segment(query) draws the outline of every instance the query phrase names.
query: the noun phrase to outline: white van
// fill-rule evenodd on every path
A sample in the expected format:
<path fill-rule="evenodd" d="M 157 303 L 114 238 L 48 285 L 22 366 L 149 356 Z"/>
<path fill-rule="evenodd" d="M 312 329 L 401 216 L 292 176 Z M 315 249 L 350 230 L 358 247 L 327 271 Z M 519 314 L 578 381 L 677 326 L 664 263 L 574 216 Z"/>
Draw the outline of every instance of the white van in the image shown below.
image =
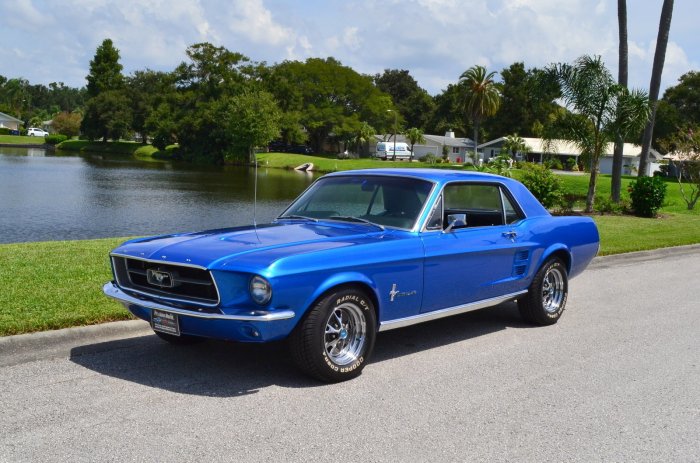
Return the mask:
<path fill-rule="evenodd" d="M 395 155 L 395 160 L 407 160 L 411 158 L 411 152 L 407 143 L 401 142 L 385 141 L 387 142 L 377 142 L 375 157 L 386 160 L 393 160 Z M 395 154 L 394 151 L 394 146 L 395 148 Z"/>

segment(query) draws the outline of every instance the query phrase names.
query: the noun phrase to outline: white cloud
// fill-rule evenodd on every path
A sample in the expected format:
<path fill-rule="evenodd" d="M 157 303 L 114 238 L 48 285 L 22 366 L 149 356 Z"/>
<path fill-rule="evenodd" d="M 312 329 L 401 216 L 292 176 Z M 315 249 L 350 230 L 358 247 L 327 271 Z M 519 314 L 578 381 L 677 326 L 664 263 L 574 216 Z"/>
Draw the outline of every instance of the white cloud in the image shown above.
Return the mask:
<path fill-rule="evenodd" d="M 83 85 L 89 62 L 103 38 L 112 38 L 120 52 L 126 72 L 146 68 L 170 70 L 185 58 L 185 47 L 205 40 L 247 55 L 252 59 L 272 63 L 287 59 L 333 56 L 359 72 L 373 74 L 388 68 L 406 69 L 433 95 L 457 80 L 462 71 L 475 64 L 485 65 L 491 70 L 499 71 L 516 61 L 524 61 L 527 67 L 542 66 L 554 61 L 571 61 L 583 54 L 601 54 L 612 72 L 616 75 L 617 57 L 617 22 L 615 1 L 606 0 L 358 0 L 351 2 L 292 2 L 287 0 L 50 0 L 18 0 L 0 3 L 0 42 L 22 50 L 22 56 L 12 53 L 7 47 L 0 52 L 0 75 L 28 78 L 32 82 L 63 81 L 70 85 Z M 648 87 L 660 7 L 642 2 L 628 2 L 630 69 L 630 85 Z M 673 84 L 680 74 L 697 67 L 700 56 L 693 19 L 700 11 L 700 2 L 676 2 L 663 84 Z"/>
<path fill-rule="evenodd" d="M 294 34 L 291 28 L 283 26 L 274 20 L 270 11 L 264 7 L 262 0 L 238 0 L 231 2 L 229 13 L 230 29 L 237 34 L 245 35 L 254 42 L 271 45 L 280 45 L 294 40 Z"/>

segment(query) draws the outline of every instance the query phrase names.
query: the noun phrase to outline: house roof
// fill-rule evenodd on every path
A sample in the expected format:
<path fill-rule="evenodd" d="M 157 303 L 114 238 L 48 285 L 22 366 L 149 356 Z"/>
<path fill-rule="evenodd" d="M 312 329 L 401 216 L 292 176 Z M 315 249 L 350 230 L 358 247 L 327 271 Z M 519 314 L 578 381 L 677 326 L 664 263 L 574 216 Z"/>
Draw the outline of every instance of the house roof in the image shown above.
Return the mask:
<path fill-rule="evenodd" d="M 674 153 L 669 153 L 663 156 L 663 159 L 674 161 L 695 161 L 700 160 L 700 153 L 692 152 L 672 152 Z"/>
<path fill-rule="evenodd" d="M 424 137 L 426 141 L 430 141 L 436 144 L 441 145 L 461 147 L 473 148 L 474 143 L 471 139 L 467 138 L 450 137 L 446 136 L 425 134 Z"/>
<path fill-rule="evenodd" d="M 418 144 L 415 146 L 425 146 L 429 143 L 433 145 L 441 145 L 471 148 L 473 149 L 474 144 L 472 140 L 468 138 L 464 138 L 450 137 L 438 135 L 424 134 L 423 136 L 427 142 L 423 144 Z M 376 141 L 381 142 L 381 141 L 394 142 L 394 134 L 389 134 L 383 135 L 379 134 L 375 135 Z M 397 142 L 404 142 L 410 144 L 409 142 L 403 134 L 397 134 L 396 139 Z"/>
<path fill-rule="evenodd" d="M 549 145 L 545 140 L 539 138 L 521 137 L 531 153 L 548 153 L 560 155 L 579 156 L 581 152 L 580 148 L 574 143 L 568 140 L 557 139 L 549 141 Z M 625 143 L 623 147 L 623 157 L 636 157 L 640 155 L 641 151 L 641 146 L 630 143 Z M 501 137 L 482 144 L 477 147 L 480 149 L 498 144 L 505 141 L 507 137 Z M 612 156 L 614 151 L 614 143 L 608 143 L 604 151 L 604 156 Z M 655 149 L 650 149 L 650 157 L 654 159 L 661 159 L 661 155 Z"/>
<path fill-rule="evenodd" d="M 22 123 L 23 121 L 19 119 L 1 112 L 0 113 L 0 120 L 7 121 Z"/>

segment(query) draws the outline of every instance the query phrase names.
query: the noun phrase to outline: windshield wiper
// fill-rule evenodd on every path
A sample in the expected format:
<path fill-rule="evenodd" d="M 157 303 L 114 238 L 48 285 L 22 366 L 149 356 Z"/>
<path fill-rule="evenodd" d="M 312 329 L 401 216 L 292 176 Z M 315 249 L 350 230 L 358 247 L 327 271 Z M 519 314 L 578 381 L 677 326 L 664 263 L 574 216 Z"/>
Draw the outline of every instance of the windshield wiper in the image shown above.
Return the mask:
<path fill-rule="evenodd" d="M 310 217 L 299 215 L 283 215 L 285 216 L 280 216 L 275 219 L 276 220 L 284 219 L 305 220 L 309 221 L 318 222 L 318 219 Z"/>
<path fill-rule="evenodd" d="M 385 230 L 385 226 L 375 223 L 363 218 L 352 216 L 348 216 L 335 215 L 327 218 L 333 220 L 345 221 L 352 222 L 356 222 L 371 225 L 380 228 L 381 230 Z"/>

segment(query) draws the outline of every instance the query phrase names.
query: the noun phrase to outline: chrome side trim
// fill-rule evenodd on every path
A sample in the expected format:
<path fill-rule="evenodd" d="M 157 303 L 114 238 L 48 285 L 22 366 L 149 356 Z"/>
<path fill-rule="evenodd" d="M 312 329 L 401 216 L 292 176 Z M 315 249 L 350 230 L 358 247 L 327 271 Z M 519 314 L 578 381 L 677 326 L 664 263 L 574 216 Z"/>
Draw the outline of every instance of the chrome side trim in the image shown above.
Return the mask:
<path fill-rule="evenodd" d="M 408 317 L 382 322 L 381 323 L 378 331 L 384 331 L 409 326 L 415 324 L 473 311 L 507 302 L 527 293 L 527 289 L 519 292 L 462 305 L 443 309 Z"/>
<path fill-rule="evenodd" d="M 294 318 L 295 314 L 292 310 L 269 311 L 259 310 L 252 310 L 249 315 L 233 315 L 210 313 L 205 313 L 180 309 L 161 304 L 155 302 L 142 300 L 127 294 L 116 286 L 113 282 L 108 282 L 103 287 L 103 291 L 106 296 L 116 299 L 128 308 L 129 305 L 134 305 L 150 309 L 156 309 L 188 317 L 219 320 L 237 321 L 258 322 L 269 322 L 289 319 Z"/>

